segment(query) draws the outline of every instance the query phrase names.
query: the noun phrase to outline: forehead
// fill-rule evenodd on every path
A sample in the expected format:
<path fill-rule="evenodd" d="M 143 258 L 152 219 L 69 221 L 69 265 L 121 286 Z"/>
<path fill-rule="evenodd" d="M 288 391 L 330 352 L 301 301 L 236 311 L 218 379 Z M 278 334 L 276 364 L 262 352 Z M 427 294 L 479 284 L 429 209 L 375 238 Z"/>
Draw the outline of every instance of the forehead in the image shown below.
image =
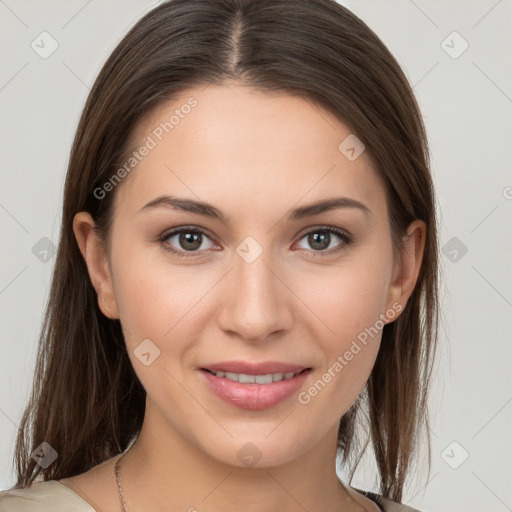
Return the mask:
<path fill-rule="evenodd" d="M 372 209 L 386 210 L 384 189 L 367 151 L 352 161 L 343 151 L 345 141 L 354 142 L 350 128 L 330 113 L 313 102 L 304 98 L 283 93 L 266 93 L 243 85 L 211 85 L 188 89 L 171 100 L 161 104 L 139 122 L 132 137 L 133 147 L 139 154 L 136 166 L 122 185 L 116 206 L 139 208 L 158 195 L 167 194 L 180 195 L 234 208 L 256 208 L 267 210 L 294 204 L 335 195 L 344 195 L 373 205 Z M 150 149 L 141 151 L 144 146 Z"/>

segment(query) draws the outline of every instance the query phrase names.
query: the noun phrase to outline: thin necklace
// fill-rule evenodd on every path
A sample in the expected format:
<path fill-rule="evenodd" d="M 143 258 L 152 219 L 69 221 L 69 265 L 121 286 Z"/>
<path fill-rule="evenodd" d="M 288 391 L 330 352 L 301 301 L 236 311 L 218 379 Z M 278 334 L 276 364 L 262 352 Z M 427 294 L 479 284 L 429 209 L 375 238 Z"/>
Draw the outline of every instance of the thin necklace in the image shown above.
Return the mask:
<path fill-rule="evenodd" d="M 117 483 L 118 493 L 120 501 L 121 507 L 121 512 L 127 512 L 127 507 L 125 502 L 124 495 L 122 488 L 121 478 L 119 465 L 122 458 L 124 457 L 125 453 L 122 454 L 116 461 L 114 465 L 114 471 Z M 345 500 L 351 502 L 353 501 L 343 483 L 338 478 L 338 480 L 346 495 Z"/>
<path fill-rule="evenodd" d="M 118 491 L 121 507 L 121 511 L 123 512 L 127 512 L 127 509 L 122 489 L 120 472 L 119 465 L 121 459 L 123 458 L 124 454 L 122 456 L 117 459 L 114 465 L 114 470 L 116 478 L 117 483 Z"/>

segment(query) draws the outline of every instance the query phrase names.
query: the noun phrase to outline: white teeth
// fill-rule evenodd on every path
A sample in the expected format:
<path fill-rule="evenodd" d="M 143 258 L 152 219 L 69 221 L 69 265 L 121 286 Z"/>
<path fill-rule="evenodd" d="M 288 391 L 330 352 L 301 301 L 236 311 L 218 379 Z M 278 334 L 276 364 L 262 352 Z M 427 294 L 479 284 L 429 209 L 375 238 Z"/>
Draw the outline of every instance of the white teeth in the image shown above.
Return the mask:
<path fill-rule="evenodd" d="M 273 373 L 261 375 L 248 375 L 248 374 L 217 371 L 211 371 L 215 376 L 220 377 L 224 377 L 231 381 L 243 383 L 247 383 L 268 384 L 273 382 L 277 382 L 283 380 L 288 380 L 292 378 L 296 375 L 294 372 L 282 373 Z"/>
<path fill-rule="evenodd" d="M 255 376 L 255 382 L 258 384 L 268 384 L 273 382 L 273 375 L 271 374 L 267 374 L 265 375 L 259 375 Z"/>

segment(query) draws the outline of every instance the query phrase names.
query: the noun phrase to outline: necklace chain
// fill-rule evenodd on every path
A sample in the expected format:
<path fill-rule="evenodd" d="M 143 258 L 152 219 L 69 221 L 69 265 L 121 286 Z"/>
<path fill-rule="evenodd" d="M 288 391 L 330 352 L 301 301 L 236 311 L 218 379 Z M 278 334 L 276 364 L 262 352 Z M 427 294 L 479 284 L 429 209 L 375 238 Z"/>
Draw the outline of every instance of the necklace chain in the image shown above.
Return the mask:
<path fill-rule="evenodd" d="M 118 491 L 121 507 L 121 511 L 123 512 L 127 512 L 127 509 L 122 488 L 120 472 L 119 465 L 121 459 L 123 458 L 124 454 L 122 456 L 117 459 L 114 465 L 114 470 L 116 478 L 117 483 Z"/>
<path fill-rule="evenodd" d="M 114 465 L 114 470 L 116 478 L 118 490 L 119 500 L 120 498 L 121 510 L 123 512 L 127 512 L 127 508 L 122 487 L 120 471 L 119 466 L 121 459 L 125 456 L 124 452 L 116 461 Z M 339 479 L 339 482 L 346 494 L 345 501 L 353 501 L 343 483 Z"/>

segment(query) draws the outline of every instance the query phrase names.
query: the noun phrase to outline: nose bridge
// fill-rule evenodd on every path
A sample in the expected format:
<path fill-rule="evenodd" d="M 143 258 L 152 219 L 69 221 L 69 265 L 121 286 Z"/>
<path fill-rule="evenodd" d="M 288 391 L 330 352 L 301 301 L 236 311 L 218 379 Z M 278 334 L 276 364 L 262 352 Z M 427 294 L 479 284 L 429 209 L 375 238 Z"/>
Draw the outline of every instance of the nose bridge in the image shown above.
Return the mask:
<path fill-rule="evenodd" d="M 257 246 L 253 240 L 246 240 L 237 247 L 237 253 L 234 257 L 234 267 L 230 275 L 230 285 L 223 301 L 222 310 L 219 318 L 220 324 L 223 329 L 236 332 L 245 339 L 263 339 L 273 332 L 289 328 L 292 320 L 291 304 L 289 304 L 290 297 L 283 285 L 274 273 L 279 274 L 279 269 L 274 269 L 275 264 L 270 251 Z"/>

